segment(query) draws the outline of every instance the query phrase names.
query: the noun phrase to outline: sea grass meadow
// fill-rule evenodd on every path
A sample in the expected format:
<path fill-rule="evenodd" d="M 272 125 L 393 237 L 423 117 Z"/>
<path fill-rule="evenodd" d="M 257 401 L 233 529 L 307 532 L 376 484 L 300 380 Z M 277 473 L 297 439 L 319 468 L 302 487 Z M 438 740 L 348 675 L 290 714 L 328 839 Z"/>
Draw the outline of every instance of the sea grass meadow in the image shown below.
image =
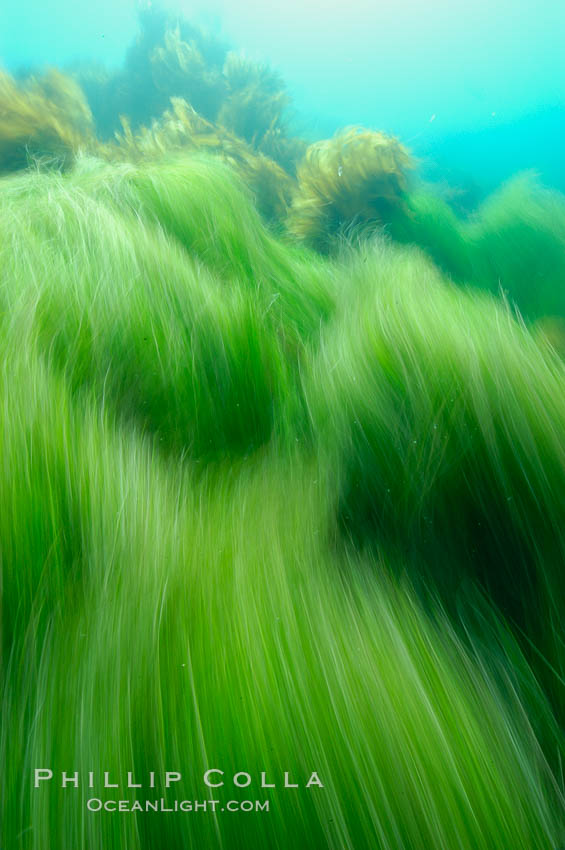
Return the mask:
<path fill-rule="evenodd" d="M 297 64 L 295 79 L 229 40 L 220 21 L 187 8 L 118 3 L 82 11 L 64 3 L 7 2 L 0 82 L 0 522 L 2 707 L 0 848 L 8 850 L 558 850 L 565 845 L 565 159 L 565 120 L 550 98 L 565 98 L 539 71 L 528 87 L 517 63 L 515 86 L 487 108 L 489 125 L 473 109 L 465 132 L 454 130 L 466 107 L 457 103 L 443 138 L 440 109 L 409 125 L 417 94 L 403 108 L 401 79 L 376 98 L 368 117 L 360 75 L 380 74 L 379 55 L 345 71 L 332 116 L 323 100 L 306 116 L 303 91 L 321 83 Z M 565 43 L 565 15 L 556 4 L 504 0 L 528 61 Z M 88 55 L 73 14 L 110 39 L 109 54 Z M 344 9 L 330 20 L 362 38 L 364 17 Z M 416 0 L 380 16 L 397 35 L 401 13 L 425 14 Z M 296 18 L 296 51 L 315 32 Z M 358 74 L 360 90 L 346 110 L 345 89 Z M 255 14 L 241 3 L 240 38 Z M 33 10 L 37 26 L 23 29 L 22 15 Z M 446 75 L 443 108 L 455 95 Z M 497 125 L 506 104 L 515 118 Z M 440 19 L 432 1 L 430 28 Z"/>

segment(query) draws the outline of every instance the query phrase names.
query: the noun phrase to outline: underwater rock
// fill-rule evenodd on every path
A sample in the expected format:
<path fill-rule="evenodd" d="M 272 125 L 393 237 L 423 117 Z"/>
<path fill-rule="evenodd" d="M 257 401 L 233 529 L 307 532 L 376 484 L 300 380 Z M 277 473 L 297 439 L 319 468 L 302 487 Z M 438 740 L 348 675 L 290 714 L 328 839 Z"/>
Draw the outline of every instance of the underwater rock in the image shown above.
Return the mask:
<path fill-rule="evenodd" d="M 287 226 L 293 235 L 309 242 L 319 250 L 328 251 L 330 238 L 345 226 L 355 223 L 373 222 L 381 224 L 386 223 L 393 213 L 404 206 L 404 198 L 407 188 L 406 172 L 413 167 L 413 161 L 407 149 L 396 139 L 385 134 L 358 127 L 351 127 L 341 131 L 334 138 L 311 144 L 298 168 L 298 186 L 295 193 Z"/>

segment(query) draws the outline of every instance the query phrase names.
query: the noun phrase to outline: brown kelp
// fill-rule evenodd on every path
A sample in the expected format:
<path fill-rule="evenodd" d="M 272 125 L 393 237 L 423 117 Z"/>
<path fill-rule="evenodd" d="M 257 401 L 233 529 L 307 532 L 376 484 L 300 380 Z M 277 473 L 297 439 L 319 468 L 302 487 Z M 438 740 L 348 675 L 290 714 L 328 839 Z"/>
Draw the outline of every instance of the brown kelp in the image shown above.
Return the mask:
<path fill-rule="evenodd" d="M 76 69 L 75 74 L 85 91 L 94 112 L 98 134 L 105 142 L 120 132 L 124 119 L 134 132 L 142 131 L 156 120 L 162 121 L 172 98 L 184 100 L 203 118 L 245 142 L 255 151 L 264 154 L 294 176 L 297 163 L 306 150 L 307 142 L 289 134 L 287 112 L 291 99 L 281 75 L 270 67 L 227 49 L 222 41 L 180 17 L 175 17 L 154 6 L 139 12 L 140 33 L 129 49 L 122 69 L 111 71 L 88 65 Z"/>
<path fill-rule="evenodd" d="M 223 71 L 227 87 L 227 96 L 218 115 L 218 122 L 255 147 L 260 148 L 265 135 L 270 131 L 281 130 L 283 123 L 283 113 L 289 103 L 290 99 L 280 74 L 262 64 L 235 53 L 229 53 L 226 60 Z"/>
<path fill-rule="evenodd" d="M 365 223 L 385 224 L 399 208 L 403 208 L 407 185 L 407 171 L 413 167 L 413 161 L 405 147 L 396 139 L 385 134 L 358 127 L 350 127 L 336 134 L 334 138 L 315 143 L 309 147 L 297 170 L 297 185 L 288 222 L 290 232 L 321 250 L 327 250 L 332 237 L 341 229 L 354 223 Z"/>
<path fill-rule="evenodd" d="M 208 66 L 195 41 L 186 42 L 182 38 L 178 24 L 174 29 L 167 31 L 164 37 L 164 44 L 155 47 L 150 56 L 153 80 L 156 88 L 167 98 L 173 96 L 185 98 L 198 112 L 213 119 L 217 114 L 221 103 L 225 97 L 225 81 L 219 68 Z"/>
<path fill-rule="evenodd" d="M 155 120 L 168 108 L 171 97 L 181 97 L 186 99 L 209 120 L 214 121 L 226 88 L 222 70 L 228 47 L 218 38 L 192 24 L 180 15 L 174 15 L 157 6 L 150 4 L 138 10 L 139 30 L 135 39 L 129 47 L 122 68 L 108 70 L 92 65 L 75 68 L 75 75 L 85 91 L 94 114 L 98 135 L 105 140 L 110 139 L 120 128 L 121 115 L 126 117 L 134 130 Z"/>
<path fill-rule="evenodd" d="M 308 146 L 305 140 L 289 135 L 288 109 L 291 99 L 280 74 L 265 64 L 253 61 L 240 54 L 230 52 L 227 57 L 223 71 L 227 88 L 227 95 L 218 114 L 218 122 L 249 143 L 255 149 L 277 162 L 290 174 L 295 175 L 297 166 Z"/>
<path fill-rule="evenodd" d="M 46 161 L 60 167 L 69 167 L 78 149 L 92 147 L 94 140 L 92 116 L 81 89 L 74 80 L 52 68 L 43 74 L 30 77 L 21 82 L 16 82 L 8 73 L 0 72 L 0 171 L 10 172 L 24 168 L 33 160 Z"/>
<path fill-rule="evenodd" d="M 290 176 L 295 176 L 296 164 L 307 147 L 303 140 L 289 136 L 285 113 L 290 99 L 280 75 L 268 67 L 228 51 L 222 42 L 181 18 L 175 18 L 155 6 L 139 11 L 140 33 L 128 51 L 123 68 L 111 71 L 94 65 L 80 66 L 74 69 L 75 83 L 67 78 L 67 88 L 74 87 L 73 93 L 77 102 L 73 104 L 69 93 L 63 103 L 62 79 L 53 79 L 44 93 L 34 82 L 34 90 L 49 100 L 47 106 L 39 103 L 34 107 L 48 124 L 55 107 L 58 121 L 67 113 L 65 121 L 82 133 L 81 144 L 85 146 L 85 132 L 92 138 L 92 118 L 76 81 L 83 87 L 94 114 L 97 134 L 102 143 L 99 154 L 104 155 L 113 150 L 114 158 L 129 156 L 137 161 L 143 149 L 145 156 L 161 156 L 179 148 L 196 149 L 203 146 L 222 151 L 254 189 L 260 208 L 269 219 L 281 221 L 286 215 L 291 192 Z M 59 129 L 58 136 L 65 136 L 61 147 L 70 162 L 78 141 Z M 78 100 L 86 107 L 84 116 L 79 114 Z M 114 143 L 117 134 L 121 153 L 117 152 Z M 95 151 L 95 145 L 89 144 L 89 150 Z"/>
<path fill-rule="evenodd" d="M 170 109 L 148 127 L 142 127 L 135 135 L 126 119 L 122 121 L 123 132 L 116 135 L 116 140 L 99 147 L 100 154 L 111 161 L 141 162 L 145 160 L 157 160 L 185 152 L 202 152 L 214 154 L 236 171 L 253 192 L 259 210 L 267 220 L 281 222 L 287 214 L 294 181 L 277 163 L 264 155 L 255 151 L 244 141 L 221 126 L 212 124 L 181 99 L 173 98 Z"/>

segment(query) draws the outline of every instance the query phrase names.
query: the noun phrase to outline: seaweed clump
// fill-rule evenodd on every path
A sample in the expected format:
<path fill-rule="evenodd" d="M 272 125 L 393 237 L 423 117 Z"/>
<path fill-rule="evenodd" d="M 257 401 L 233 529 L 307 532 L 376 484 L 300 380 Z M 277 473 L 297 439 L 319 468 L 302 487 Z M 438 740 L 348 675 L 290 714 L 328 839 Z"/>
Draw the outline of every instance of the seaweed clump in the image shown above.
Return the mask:
<path fill-rule="evenodd" d="M 255 148 L 277 162 L 290 174 L 295 175 L 297 162 L 301 160 L 307 148 L 307 143 L 300 138 L 289 136 L 286 114 L 291 101 L 281 75 L 267 65 L 253 61 L 242 55 L 231 52 L 227 57 L 223 71 L 227 89 L 227 95 L 218 114 L 218 122 L 245 140 Z"/>
<path fill-rule="evenodd" d="M 225 95 L 225 83 L 220 68 L 208 64 L 195 40 L 186 41 L 182 38 L 180 24 L 173 29 L 166 31 L 163 44 L 155 47 L 150 56 L 153 80 L 156 88 L 167 100 L 170 95 L 182 97 L 190 102 L 195 109 L 211 119 L 215 118 Z"/>
<path fill-rule="evenodd" d="M 525 172 L 514 176 L 484 200 L 474 213 L 463 216 L 458 215 L 432 187 L 411 193 L 406 202 L 409 209 L 409 215 L 399 215 L 390 222 L 389 233 L 393 240 L 418 245 L 457 283 L 476 287 L 504 297 L 529 323 L 546 316 L 565 318 L 565 199 L 562 194 L 544 186 L 534 172 Z"/>
<path fill-rule="evenodd" d="M 151 127 L 143 127 L 135 134 L 126 118 L 122 120 L 123 133 L 116 135 L 116 141 L 100 147 L 100 151 L 105 158 L 111 161 L 141 162 L 161 159 L 167 155 L 189 151 L 211 153 L 218 156 L 238 173 L 253 193 L 257 207 L 267 221 L 282 221 L 287 215 L 293 188 L 293 179 L 273 160 L 255 151 L 244 141 L 222 127 L 209 122 L 182 98 L 171 98 L 171 107 L 157 120 L 153 121 Z"/>
<path fill-rule="evenodd" d="M 343 539 L 364 548 L 374 544 L 380 551 L 399 552 L 415 585 L 423 594 L 439 594 L 454 617 L 461 616 L 463 596 L 477 586 L 516 628 L 516 634 L 538 648 L 552 667 L 539 666 L 539 676 L 558 705 L 563 706 L 563 672 L 565 668 L 561 613 L 564 603 L 562 568 L 565 550 L 563 491 L 565 487 L 565 406 L 560 388 L 565 375 L 548 341 L 542 345 L 542 328 L 537 329 L 537 339 L 494 297 L 453 286 L 414 249 L 404 252 L 376 240 L 353 250 L 343 291 L 358 293 L 324 330 L 322 344 L 307 384 L 308 407 L 322 442 L 334 447 L 340 489 L 338 515 Z"/>
<path fill-rule="evenodd" d="M 407 149 L 396 139 L 382 132 L 371 131 L 360 127 L 351 127 L 341 131 L 331 139 L 317 142 L 309 146 L 297 172 L 298 182 L 287 226 L 292 234 L 309 242 L 319 250 L 327 251 L 333 236 L 346 226 L 356 223 L 386 224 L 399 210 L 404 210 L 407 187 L 406 172 L 413 167 L 413 161 Z"/>
<path fill-rule="evenodd" d="M 228 93 L 218 116 L 219 122 L 255 147 L 260 148 L 262 142 L 269 133 L 281 129 L 283 122 L 283 113 L 290 101 L 280 74 L 265 65 L 255 62 L 235 53 L 229 53 L 223 71 L 226 82 Z"/>
<path fill-rule="evenodd" d="M 267 65 L 227 50 L 227 46 L 217 37 L 203 30 L 181 17 L 174 17 L 161 9 L 153 7 L 139 11 L 140 33 L 128 50 L 123 69 L 111 71 L 91 65 L 77 68 L 75 74 L 86 93 L 95 117 L 98 135 L 108 141 L 120 128 L 121 116 L 126 116 L 134 132 L 156 120 L 168 109 L 171 97 L 182 98 L 207 120 L 219 124 L 245 141 L 255 150 L 274 160 L 293 176 L 307 146 L 306 141 L 289 135 L 287 113 L 291 100 L 281 75 Z"/>
<path fill-rule="evenodd" d="M 182 97 L 208 119 L 214 121 L 227 91 L 222 71 L 228 47 L 217 37 L 200 29 L 181 17 L 173 16 L 155 5 L 138 11 L 139 33 L 127 51 L 123 68 L 110 71 L 97 66 L 84 66 L 77 69 L 76 76 L 85 91 L 94 112 L 98 134 L 104 139 L 110 139 L 120 127 L 120 116 L 126 116 L 135 130 L 161 115 L 168 107 L 171 97 Z"/>
<path fill-rule="evenodd" d="M 493 298 L 456 289 L 413 251 L 363 242 L 334 263 L 276 239 L 262 226 L 239 181 L 217 157 L 197 156 L 170 163 L 103 166 L 86 158 L 68 175 L 33 173 L 1 180 L 0 538 L 2 593 L 2 651 L 8 660 L 2 712 L 11 735 L 0 735 L 0 753 L 7 779 L 0 829 L 7 847 L 32 848 L 29 824 L 43 824 L 54 848 L 114 847 L 115 820 L 90 818 L 80 805 L 73 819 L 56 793 L 28 794 L 33 765 L 89 764 L 95 777 L 123 775 L 123 765 L 187 764 L 186 786 L 196 788 L 209 764 L 262 765 L 280 788 L 278 765 L 289 766 L 298 780 L 318 765 L 326 790 L 295 787 L 291 804 L 266 818 L 163 818 L 155 811 L 122 820 L 122 845 L 136 848 L 267 847 L 328 847 L 490 850 L 563 846 L 562 702 L 554 669 L 563 680 L 563 563 L 565 555 L 565 372 Z M 430 592 L 421 605 L 412 585 Z"/>
<path fill-rule="evenodd" d="M 16 171 L 27 167 L 31 159 L 41 159 L 61 168 L 70 166 L 74 160 L 74 154 L 80 148 L 90 147 L 94 142 L 92 113 L 78 84 L 68 76 L 52 69 L 40 76 L 33 76 L 19 84 L 8 73 L 0 73 L 0 172 Z"/>

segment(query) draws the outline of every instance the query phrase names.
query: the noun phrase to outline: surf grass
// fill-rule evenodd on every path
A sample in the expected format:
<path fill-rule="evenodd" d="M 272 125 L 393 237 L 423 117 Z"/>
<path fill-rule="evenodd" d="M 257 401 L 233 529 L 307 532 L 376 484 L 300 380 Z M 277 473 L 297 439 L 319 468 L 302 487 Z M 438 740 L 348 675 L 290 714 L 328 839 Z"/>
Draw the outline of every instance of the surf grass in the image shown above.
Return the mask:
<path fill-rule="evenodd" d="M 534 320 L 543 316 L 565 317 L 565 197 L 559 192 L 545 188 L 533 173 L 525 173 L 511 179 L 488 198 L 474 213 L 463 219 L 459 219 L 444 200 L 430 192 L 414 193 L 409 200 L 409 214 L 391 222 L 389 230 L 393 238 L 405 243 L 413 243 L 424 249 L 437 265 L 458 282 L 501 295 L 515 305 L 527 320 Z"/>
<path fill-rule="evenodd" d="M 73 400 L 43 363 L 8 355 L 2 375 L 3 553 L 22 556 L 5 585 L 5 605 L 19 611 L 18 632 L 6 654 L 9 686 L 4 693 L 2 750 L 6 788 L 3 835 L 14 850 L 46 848 L 273 847 L 492 848 L 553 846 L 560 837 L 560 797 L 517 696 L 503 692 L 494 677 L 463 648 L 444 615 L 433 626 L 410 591 L 393 583 L 385 563 L 352 556 L 343 564 L 327 548 L 328 489 L 323 470 L 297 452 L 291 464 L 278 453 L 211 471 L 206 480 L 194 483 L 188 470 L 164 459 L 147 440 L 114 426 L 91 399 Z M 119 799 L 271 799 L 270 814 L 135 814 L 111 816 L 86 812 L 86 800 Z M 179 769 L 184 775 L 182 791 L 61 789 L 54 784 L 30 789 L 33 767 L 50 765 L 55 771 L 109 771 L 112 779 L 133 770 L 136 780 L 147 783 L 149 770 Z M 253 776 L 253 788 L 226 787 L 207 794 L 201 775 L 211 765 L 232 774 L 247 769 Z M 312 770 L 318 771 L 325 788 L 281 790 L 284 769 L 303 785 Z M 37 582 L 24 613 L 19 586 L 23 571 L 35 568 Z M 257 790 L 260 769 L 279 786 L 274 791 Z M 42 504 L 42 531 L 37 530 L 37 502 Z"/>
<path fill-rule="evenodd" d="M 557 360 L 493 301 L 451 289 L 419 254 L 367 245 L 331 264 L 288 247 L 261 225 L 236 180 L 222 192 L 225 170 L 198 158 L 184 183 L 181 166 L 104 169 L 92 162 L 65 178 L 37 174 L 0 184 L 1 361 L 0 534 L 3 624 L 3 837 L 15 849 L 249 847 L 466 848 L 553 847 L 564 840 L 558 724 L 510 630 L 489 603 L 472 592 L 477 581 L 559 671 L 562 456 L 560 442 L 563 371 Z M 270 813 L 95 814 L 85 810 L 88 797 L 136 799 L 270 799 Z M 61 771 L 143 777 L 179 769 L 185 779 L 178 790 L 31 787 L 35 766 Z M 459 604 L 473 607 L 465 640 L 434 592 L 422 603 L 421 586 L 455 588 Z M 210 794 L 201 780 L 207 766 L 225 770 L 226 786 Z M 282 789 L 285 770 L 302 785 L 317 770 L 325 788 Z M 251 788 L 235 789 L 229 778 L 242 769 L 254 776 Z M 557 681 L 553 674 L 542 679 L 555 708 Z M 220 199 L 243 219 L 239 236 Z M 262 770 L 277 789 L 259 789 Z M 136 192 L 153 180 L 148 203 Z M 533 611 L 522 609 L 528 592 Z"/>
<path fill-rule="evenodd" d="M 543 187 L 532 174 L 527 173 L 510 180 L 483 203 L 475 219 L 470 220 L 466 229 L 466 238 L 473 250 L 473 280 L 492 291 L 503 290 L 528 318 L 550 315 L 565 316 L 565 195 Z"/>
<path fill-rule="evenodd" d="M 268 321 L 282 325 L 289 344 L 307 337 L 332 314 L 335 303 L 335 286 L 331 272 L 331 265 L 303 247 L 278 239 L 263 223 L 253 203 L 251 194 L 232 170 L 216 159 L 202 156 L 192 156 L 134 165 L 104 167 L 91 163 L 89 178 L 81 181 L 85 189 L 106 201 L 111 201 L 121 213 L 129 210 L 145 221 L 155 224 L 174 237 L 192 256 L 196 257 L 229 286 L 234 280 L 245 284 L 263 305 Z M 87 159 L 82 166 L 88 175 L 90 165 Z"/>
<path fill-rule="evenodd" d="M 397 215 L 388 225 L 388 232 L 394 240 L 404 244 L 415 244 L 425 252 L 442 271 L 459 283 L 472 282 L 472 272 L 471 247 L 466 241 L 462 222 L 444 199 L 428 190 L 410 193 L 406 201 L 408 213 L 404 215 Z"/>
<path fill-rule="evenodd" d="M 542 349 L 521 322 L 495 299 L 467 292 L 447 283 L 419 252 L 402 252 L 378 243 L 353 253 L 348 270 L 349 287 L 334 323 L 323 332 L 319 352 L 314 355 L 306 395 L 321 444 L 332 446 L 339 485 L 338 515 L 343 534 L 360 544 L 375 543 L 414 560 L 414 576 L 455 604 L 466 583 L 478 581 L 510 619 L 529 636 L 559 670 L 553 684 L 562 701 L 563 649 L 563 598 L 562 567 L 565 551 L 563 500 L 565 489 L 565 407 L 563 403 L 564 367 L 549 349 Z"/>
<path fill-rule="evenodd" d="M 3 286 L 8 311 L 22 317 L 22 331 L 31 346 L 35 346 L 66 375 L 74 388 L 93 386 L 99 397 L 111 400 L 125 420 L 156 435 L 163 447 L 206 460 L 229 452 L 246 454 L 269 440 L 274 424 L 274 409 L 286 393 L 287 369 L 277 335 L 263 332 L 263 309 L 241 285 L 224 286 L 195 258 L 191 258 L 161 230 L 122 215 L 64 181 L 53 181 L 38 187 L 37 197 L 26 204 L 11 199 L 7 188 L 0 220 L 5 273 Z"/>

